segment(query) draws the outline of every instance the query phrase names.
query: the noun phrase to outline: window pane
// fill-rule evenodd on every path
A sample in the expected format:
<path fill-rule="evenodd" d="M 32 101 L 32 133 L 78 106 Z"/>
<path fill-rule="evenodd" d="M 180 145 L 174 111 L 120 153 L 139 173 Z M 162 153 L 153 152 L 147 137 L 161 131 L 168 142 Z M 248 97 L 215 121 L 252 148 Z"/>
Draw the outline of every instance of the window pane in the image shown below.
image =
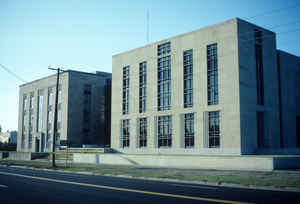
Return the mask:
<path fill-rule="evenodd" d="M 217 44 L 207 45 L 207 74 L 208 72 L 207 79 L 207 83 L 208 91 L 207 89 L 208 95 L 208 105 L 214 105 L 218 104 L 218 74 L 217 55 Z"/>

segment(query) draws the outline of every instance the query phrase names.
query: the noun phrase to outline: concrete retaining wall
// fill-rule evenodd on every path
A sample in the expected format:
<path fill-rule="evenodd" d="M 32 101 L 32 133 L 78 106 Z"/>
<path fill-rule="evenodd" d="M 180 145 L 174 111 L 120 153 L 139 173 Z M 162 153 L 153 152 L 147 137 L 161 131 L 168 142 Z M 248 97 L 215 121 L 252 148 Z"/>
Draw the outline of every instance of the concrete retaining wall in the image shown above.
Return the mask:
<path fill-rule="evenodd" d="M 9 152 L 8 159 L 13 160 L 31 160 L 31 153 L 29 152 Z"/>
<path fill-rule="evenodd" d="M 287 169 L 290 168 L 288 169 L 295 168 L 300 168 L 300 157 L 275 157 L 274 159 L 273 157 L 274 163 L 274 169 L 281 169 L 285 168 Z"/>
<path fill-rule="evenodd" d="M 68 148 L 68 152 L 81 153 L 108 153 L 113 151 L 109 148 Z M 65 149 L 64 151 L 66 151 Z"/>
<path fill-rule="evenodd" d="M 259 149 L 254 152 L 255 155 L 300 155 L 300 148 L 282 148 L 272 149 L 268 148 L 270 149 Z"/>
<path fill-rule="evenodd" d="M 8 152 L 8 155 L 7 156 L 9 160 L 30 160 L 44 157 L 48 156 L 48 153 L 40 153 L 24 152 Z"/>
<path fill-rule="evenodd" d="M 155 166 L 160 167 L 171 167 L 188 168 L 211 169 L 238 170 L 246 170 L 269 171 L 276 169 L 293 168 L 297 168 L 300 164 L 300 157 L 294 156 L 287 157 L 265 156 L 197 156 L 181 156 L 149 155 L 139 155 L 117 154 L 86 154 L 74 153 L 74 163 L 81 163 L 104 164 L 127 165 Z"/>

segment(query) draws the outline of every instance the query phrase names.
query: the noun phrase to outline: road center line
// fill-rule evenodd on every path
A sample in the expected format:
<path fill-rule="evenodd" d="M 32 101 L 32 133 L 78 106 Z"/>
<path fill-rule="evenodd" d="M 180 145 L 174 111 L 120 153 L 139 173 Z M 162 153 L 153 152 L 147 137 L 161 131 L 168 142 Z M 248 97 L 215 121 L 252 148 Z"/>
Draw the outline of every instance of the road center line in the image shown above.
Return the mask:
<path fill-rule="evenodd" d="M 91 184 L 74 182 L 62 180 L 47 178 L 43 177 L 31 176 L 20 174 L 11 173 L 5 172 L 0 172 L 0 174 L 4 175 L 15 176 L 19 177 L 28 178 L 46 181 L 50 181 L 52 182 L 70 184 L 82 186 L 91 187 L 103 189 L 113 190 L 120 191 L 137 193 L 160 196 L 177 198 L 204 201 L 219 203 L 241 204 L 249 204 L 251 203 L 245 202 L 234 201 L 217 199 L 210 198 L 198 197 L 182 195 L 155 192 L 139 190 L 124 188 L 108 186 Z"/>

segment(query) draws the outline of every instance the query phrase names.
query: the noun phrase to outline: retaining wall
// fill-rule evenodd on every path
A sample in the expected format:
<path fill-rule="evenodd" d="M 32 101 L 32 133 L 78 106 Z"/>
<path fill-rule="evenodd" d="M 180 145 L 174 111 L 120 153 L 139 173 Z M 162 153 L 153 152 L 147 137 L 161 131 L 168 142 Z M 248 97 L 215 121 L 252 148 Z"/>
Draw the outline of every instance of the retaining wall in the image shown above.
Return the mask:
<path fill-rule="evenodd" d="M 31 153 L 29 152 L 9 152 L 8 159 L 13 160 L 31 160 Z"/>
<path fill-rule="evenodd" d="M 294 168 L 300 168 L 300 157 L 298 156 L 229 156 L 192 156 L 154 155 L 139 155 L 117 154 L 85 154 L 75 153 L 73 162 L 76 163 L 107 164 L 124 165 L 150 166 L 165 167 L 193 168 L 206 169 L 213 169 L 236 170 L 248 170 L 267 171 L 271 171 L 275 169 Z"/>
<path fill-rule="evenodd" d="M 27 152 L 8 152 L 8 159 L 11 160 L 30 160 L 44 157 L 48 156 L 48 153 L 43 153 Z"/>

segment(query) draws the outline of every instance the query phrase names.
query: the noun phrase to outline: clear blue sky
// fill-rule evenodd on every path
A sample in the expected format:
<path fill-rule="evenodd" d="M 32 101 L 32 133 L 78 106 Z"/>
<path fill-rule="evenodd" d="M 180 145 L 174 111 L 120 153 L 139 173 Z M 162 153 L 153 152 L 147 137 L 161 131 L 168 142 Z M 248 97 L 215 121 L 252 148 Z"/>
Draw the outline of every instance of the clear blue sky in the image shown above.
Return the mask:
<path fill-rule="evenodd" d="M 105 1 L 97 0 L 63 0 L 0 0 L 0 63 L 5 66 L 28 82 L 54 73 L 47 69 L 48 65 L 62 66 L 68 69 L 91 72 L 97 70 L 111 72 L 112 55 L 147 44 L 146 30 L 147 26 L 147 9 L 149 9 L 150 19 L 150 43 L 191 31 L 236 17 L 248 20 L 253 23 L 269 29 L 277 33 L 277 47 L 300 57 L 300 0 L 169 0 L 157 0 L 152 1 L 140 0 Z M 0 67 L 0 123 L 4 130 L 17 130 L 18 122 L 18 88 L 23 82 L 17 79 Z"/>

